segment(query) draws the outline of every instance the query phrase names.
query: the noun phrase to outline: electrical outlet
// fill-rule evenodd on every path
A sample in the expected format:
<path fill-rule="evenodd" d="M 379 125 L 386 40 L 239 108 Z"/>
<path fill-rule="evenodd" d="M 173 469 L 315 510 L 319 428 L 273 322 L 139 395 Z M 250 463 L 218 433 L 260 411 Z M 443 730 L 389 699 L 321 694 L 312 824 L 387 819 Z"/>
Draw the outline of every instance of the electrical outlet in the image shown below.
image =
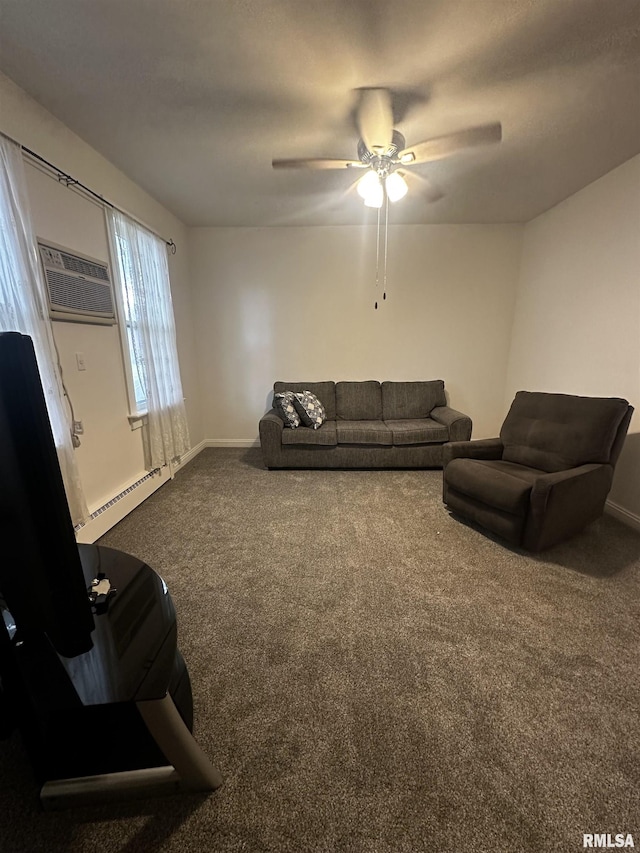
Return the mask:
<path fill-rule="evenodd" d="M 75 354 L 77 366 L 78 371 L 82 371 L 86 370 L 86 366 L 83 352 L 76 352 Z"/>
<path fill-rule="evenodd" d="M 80 435 L 84 434 L 84 431 L 83 422 L 78 420 L 73 422 L 73 431 L 76 435 Z"/>

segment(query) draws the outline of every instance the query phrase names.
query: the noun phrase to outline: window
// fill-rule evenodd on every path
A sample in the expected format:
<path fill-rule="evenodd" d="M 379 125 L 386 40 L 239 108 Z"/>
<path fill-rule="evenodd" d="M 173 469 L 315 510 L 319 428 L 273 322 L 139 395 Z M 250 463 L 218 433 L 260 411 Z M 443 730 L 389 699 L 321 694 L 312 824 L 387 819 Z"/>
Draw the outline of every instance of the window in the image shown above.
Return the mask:
<path fill-rule="evenodd" d="M 120 270 L 120 290 L 118 302 L 121 309 L 121 328 L 122 344 L 126 362 L 125 369 L 128 388 L 130 415 L 134 417 L 140 417 L 147 413 L 147 400 L 145 360 L 141 337 L 141 322 L 136 304 L 134 292 L 135 271 L 132 257 L 127 241 L 120 236 L 116 236 L 116 244 Z"/>
<path fill-rule="evenodd" d="M 181 456 L 190 447 L 176 344 L 166 246 L 160 238 L 117 210 L 108 210 L 107 216 L 114 266 L 117 299 L 119 307 L 121 340 L 124 352 L 131 418 L 138 419 L 145 415 L 148 435 L 148 452 L 147 467 L 151 469 L 170 463 Z"/>

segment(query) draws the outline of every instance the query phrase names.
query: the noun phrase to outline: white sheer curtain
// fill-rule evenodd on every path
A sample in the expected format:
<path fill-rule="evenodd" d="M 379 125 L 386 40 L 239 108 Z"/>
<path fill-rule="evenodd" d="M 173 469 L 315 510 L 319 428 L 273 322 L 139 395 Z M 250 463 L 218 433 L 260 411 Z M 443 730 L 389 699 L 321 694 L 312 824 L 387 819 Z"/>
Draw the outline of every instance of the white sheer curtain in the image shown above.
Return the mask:
<path fill-rule="evenodd" d="M 30 336 L 34 345 L 42 384 L 63 478 L 71 516 L 75 525 L 86 520 L 88 512 L 74 455 L 70 419 L 58 366 L 58 360 L 47 308 L 45 285 L 38 260 L 36 244 L 31 225 L 22 151 L 18 145 L 0 134 L 0 331 L 17 331 Z"/>
<path fill-rule="evenodd" d="M 147 423 L 144 429 L 147 468 L 153 469 L 179 459 L 190 447 L 187 421 L 177 354 L 174 318 L 171 297 L 166 246 L 162 240 L 119 211 L 108 210 L 107 217 L 113 255 L 126 315 L 119 320 L 128 324 L 128 338 L 133 370 L 139 379 L 146 401 Z"/>

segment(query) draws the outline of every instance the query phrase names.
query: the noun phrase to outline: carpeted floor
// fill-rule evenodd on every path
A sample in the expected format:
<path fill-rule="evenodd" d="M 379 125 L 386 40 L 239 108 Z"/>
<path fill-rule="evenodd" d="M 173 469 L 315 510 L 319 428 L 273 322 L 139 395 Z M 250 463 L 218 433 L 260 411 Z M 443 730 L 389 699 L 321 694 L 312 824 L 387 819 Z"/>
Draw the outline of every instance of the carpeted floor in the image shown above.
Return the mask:
<path fill-rule="evenodd" d="M 607 515 L 574 540 L 536 557 L 508 548 L 452 517 L 441 503 L 441 471 L 266 471 L 256 450 L 206 450 L 100 541 L 142 557 L 165 577 L 178 611 L 179 643 L 193 680 L 197 739 L 225 775 L 225 785 L 211 796 L 183 796 L 41 814 L 18 738 L 0 743 L 0 848 L 8 853 L 91 851 L 207 851 L 261 853 L 427 853 L 539 853 L 583 850 L 583 833 L 631 833 L 640 847 L 640 536 Z"/>

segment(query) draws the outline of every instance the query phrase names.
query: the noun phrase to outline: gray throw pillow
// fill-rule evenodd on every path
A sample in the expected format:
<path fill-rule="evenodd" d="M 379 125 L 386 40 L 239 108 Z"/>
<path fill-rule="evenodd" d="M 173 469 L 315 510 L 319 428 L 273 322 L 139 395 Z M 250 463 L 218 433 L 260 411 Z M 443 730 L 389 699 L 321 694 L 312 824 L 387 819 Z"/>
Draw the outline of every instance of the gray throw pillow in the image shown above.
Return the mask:
<path fill-rule="evenodd" d="M 307 390 L 306 391 L 294 393 L 294 400 L 293 402 L 303 424 L 313 429 L 317 429 L 322 426 L 326 419 L 326 413 L 322 404 L 316 396 Z"/>
<path fill-rule="evenodd" d="M 273 408 L 283 421 L 286 428 L 296 428 L 300 426 L 301 421 L 295 407 L 295 396 L 293 392 L 289 391 L 275 393 L 273 399 Z"/>

